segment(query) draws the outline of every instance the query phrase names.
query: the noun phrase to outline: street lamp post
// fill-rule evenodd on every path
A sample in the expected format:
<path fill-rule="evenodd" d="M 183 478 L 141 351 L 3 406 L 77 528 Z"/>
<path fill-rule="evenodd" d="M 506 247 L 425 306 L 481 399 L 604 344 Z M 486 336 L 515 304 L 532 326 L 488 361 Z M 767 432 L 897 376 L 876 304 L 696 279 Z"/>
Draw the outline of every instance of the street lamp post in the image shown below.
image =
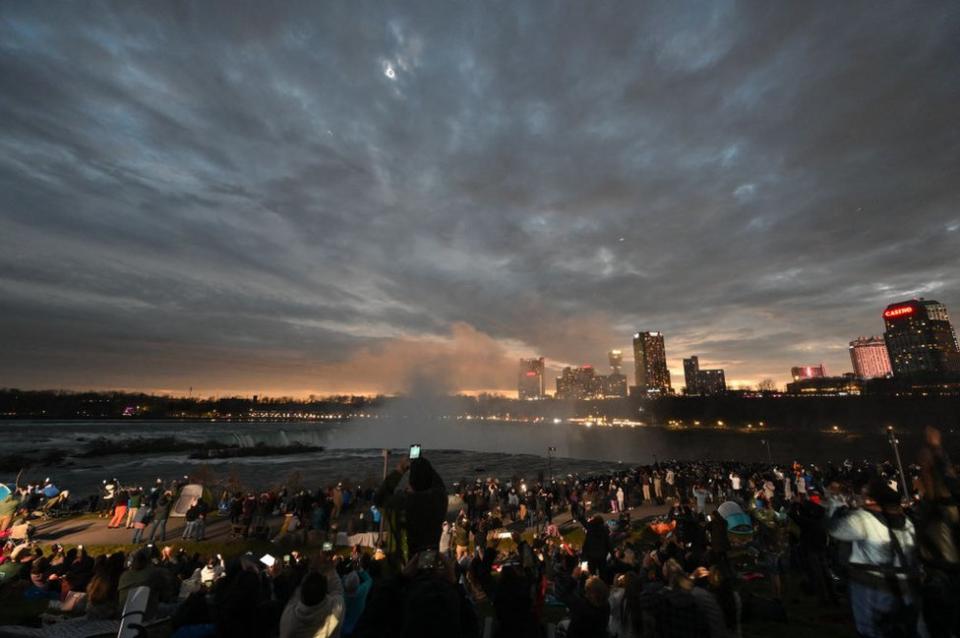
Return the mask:
<path fill-rule="evenodd" d="M 389 455 L 389 450 L 385 448 L 382 450 L 383 460 L 383 480 L 386 481 Z M 383 511 L 379 511 L 380 519 L 377 542 L 378 546 L 381 543 L 384 524 L 384 515 Z"/>
<path fill-rule="evenodd" d="M 772 464 L 772 456 L 769 441 L 768 439 L 762 439 L 762 442 L 765 446 L 767 451 L 768 461 L 769 464 Z"/>
<path fill-rule="evenodd" d="M 552 484 L 553 479 L 552 466 L 552 456 L 556 451 L 556 447 L 550 445 L 547 450 L 548 454 L 548 469 L 549 479 Z"/>
<path fill-rule="evenodd" d="M 893 426 L 888 426 L 887 431 L 888 440 L 894 452 L 895 458 L 900 476 L 902 488 L 903 498 L 908 500 L 909 496 L 909 489 L 899 451 L 899 441 L 896 436 L 894 431 Z"/>

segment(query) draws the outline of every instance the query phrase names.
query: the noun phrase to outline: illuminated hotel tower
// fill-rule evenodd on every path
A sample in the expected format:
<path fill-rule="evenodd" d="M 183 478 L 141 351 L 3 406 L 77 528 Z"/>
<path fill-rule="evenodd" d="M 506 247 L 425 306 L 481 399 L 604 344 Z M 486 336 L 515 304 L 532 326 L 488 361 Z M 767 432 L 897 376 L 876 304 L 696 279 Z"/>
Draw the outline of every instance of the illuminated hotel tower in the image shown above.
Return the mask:
<path fill-rule="evenodd" d="M 939 375 L 960 373 L 960 349 L 945 306 L 936 301 L 921 298 L 889 305 L 883 313 L 885 328 L 884 336 L 894 376 L 907 376 L 919 374 L 932 374 Z"/>
<path fill-rule="evenodd" d="M 664 336 L 659 332 L 638 332 L 634 334 L 633 344 L 635 364 L 635 382 L 638 394 L 665 394 L 671 392 L 670 374 L 667 365 L 665 353 Z"/>
<path fill-rule="evenodd" d="M 849 351 L 855 376 L 861 379 L 880 378 L 892 376 L 892 370 L 886 344 L 883 337 L 873 336 L 871 337 L 860 337 L 850 342 Z"/>
<path fill-rule="evenodd" d="M 532 400 L 543 399 L 545 392 L 545 379 L 544 374 L 545 370 L 544 357 L 539 358 L 525 359 L 520 360 L 518 376 L 518 398 Z"/>

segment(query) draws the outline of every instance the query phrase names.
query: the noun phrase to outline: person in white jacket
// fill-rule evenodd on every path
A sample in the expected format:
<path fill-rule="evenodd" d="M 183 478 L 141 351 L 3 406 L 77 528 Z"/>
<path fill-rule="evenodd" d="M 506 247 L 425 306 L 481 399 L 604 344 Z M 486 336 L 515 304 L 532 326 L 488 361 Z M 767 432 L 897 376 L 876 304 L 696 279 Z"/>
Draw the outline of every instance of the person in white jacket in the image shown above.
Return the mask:
<path fill-rule="evenodd" d="M 309 572 L 291 598 L 281 616 L 279 638 L 339 638 L 345 611 L 344 593 L 341 581 L 332 565 L 328 563 L 323 563 L 320 570 Z"/>
<path fill-rule="evenodd" d="M 918 561 L 914 526 L 904 513 L 898 493 L 889 488 L 882 480 L 874 480 L 866 487 L 864 507 L 843 511 L 840 499 L 836 496 L 830 497 L 826 530 L 832 537 L 852 544 L 848 567 L 850 575 L 849 591 L 852 610 L 858 634 L 867 638 L 879 638 L 892 635 L 918 635 L 920 628 L 916 598 Z"/>

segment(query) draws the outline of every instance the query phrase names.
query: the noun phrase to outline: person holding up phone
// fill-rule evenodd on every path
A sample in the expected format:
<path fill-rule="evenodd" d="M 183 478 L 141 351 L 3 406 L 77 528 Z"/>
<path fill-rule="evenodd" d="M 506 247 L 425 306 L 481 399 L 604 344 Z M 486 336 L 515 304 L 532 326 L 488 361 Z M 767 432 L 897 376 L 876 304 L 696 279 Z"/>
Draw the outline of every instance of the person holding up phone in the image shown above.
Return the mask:
<path fill-rule="evenodd" d="M 316 556 L 313 564 L 290 599 L 282 612 L 279 629 L 279 638 L 323 638 L 340 636 L 345 612 L 344 589 L 334 565 L 326 555 L 322 553 Z"/>
<path fill-rule="evenodd" d="M 406 564 L 413 555 L 424 550 L 438 550 L 440 533 L 447 509 L 447 492 L 442 479 L 422 453 L 421 445 L 411 445 L 409 457 L 402 459 L 395 470 L 387 476 L 375 497 L 375 503 L 385 518 L 388 535 L 387 555 L 400 567 Z M 401 480 L 409 469 L 409 490 L 397 491 Z"/>

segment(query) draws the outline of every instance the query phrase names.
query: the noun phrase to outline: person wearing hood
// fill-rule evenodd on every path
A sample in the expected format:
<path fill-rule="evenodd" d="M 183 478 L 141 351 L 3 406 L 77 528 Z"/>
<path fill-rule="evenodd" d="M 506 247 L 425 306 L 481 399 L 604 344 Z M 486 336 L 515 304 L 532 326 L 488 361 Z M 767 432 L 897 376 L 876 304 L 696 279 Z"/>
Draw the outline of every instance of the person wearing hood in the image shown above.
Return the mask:
<path fill-rule="evenodd" d="M 827 531 L 832 537 L 852 544 L 849 562 L 850 574 L 849 593 L 856 628 L 860 635 L 869 638 L 895 635 L 912 636 L 919 635 L 918 626 L 919 620 L 917 589 L 919 584 L 916 536 L 913 524 L 905 515 L 900 502 L 899 494 L 880 479 L 875 479 L 865 488 L 863 508 L 837 512 L 840 503 L 835 497 L 830 500 L 830 519 L 827 523 Z"/>
<path fill-rule="evenodd" d="M 597 575 L 606 569 L 607 556 L 613 551 L 609 531 L 601 516 L 597 515 L 585 523 L 586 533 L 581 552 L 588 563 L 590 574 Z"/>
<path fill-rule="evenodd" d="M 557 598 L 566 605 L 570 615 L 570 620 L 567 630 L 567 638 L 598 638 L 606 635 L 610 617 L 609 588 L 599 576 L 590 576 L 583 582 L 583 593 L 578 592 L 577 581 L 580 577 L 579 568 L 575 568 L 573 578 L 560 578 L 557 593 Z"/>
<path fill-rule="evenodd" d="M 320 571 L 312 571 L 307 574 L 283 611 L 280 622 L 279 633 L 280 638 L 338 638 L 341 634 L 345 611 L 344 591 L 339 577 L 331 564 L 325 563 Z"/>
<path fill-rule="evenodd" d="M 366 600 L 372 586 L 373 582 L 369 574 L 364 569 L 352 571 L 343 578 L 345 610 L 341 636 L 351 636 L 366 606 Z"/>
<path fill-rule="evenodd" d="M 388 539 L 389 547 L 388 553 L 396 565 L 406 565 L 414 554 L 428 549 L 437 550 L 439 545 L 438 533 L 446 516 L 448 502 L 446 489 L 442 479 L 426 458 L 421 457 L 412 461 L 404 459 L 399 463 L 396 470 L 389 474 L 375 496 L 375 504 L 381 508 L 386 519 L 389 535 Z M 397 492 L 397 487 L 408 469 L 410 473 L 408 490 Z"/>

